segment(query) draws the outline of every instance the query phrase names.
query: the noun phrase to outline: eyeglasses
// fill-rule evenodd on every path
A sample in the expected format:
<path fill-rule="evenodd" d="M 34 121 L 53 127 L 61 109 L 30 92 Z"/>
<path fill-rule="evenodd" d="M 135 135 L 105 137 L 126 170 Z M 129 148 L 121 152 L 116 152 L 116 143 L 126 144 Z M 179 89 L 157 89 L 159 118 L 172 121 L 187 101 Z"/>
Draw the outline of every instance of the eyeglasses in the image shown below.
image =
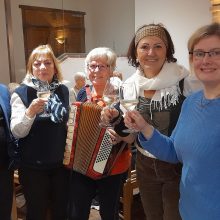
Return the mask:
<path fill-rule="evenodd" d="M 98 68 L 99 71 L 103 71 L 107 69 L 109 66 L 110 65 L 106 65 L 100 64 L 101 65 L 92 64 L 88 64 L 87 66 L 90 71 L 94 71 Z"/>
<path fill-rule="evenodd" d="M 220 49 L 214 49 L 216 50 L 204 51 L 193 51 L 188 53 L 194 56 L 192 57 L 199 59 L 203 59 L 207 53 L 209 57 L 215 59 L 219 59 L 220 57 Z"/>

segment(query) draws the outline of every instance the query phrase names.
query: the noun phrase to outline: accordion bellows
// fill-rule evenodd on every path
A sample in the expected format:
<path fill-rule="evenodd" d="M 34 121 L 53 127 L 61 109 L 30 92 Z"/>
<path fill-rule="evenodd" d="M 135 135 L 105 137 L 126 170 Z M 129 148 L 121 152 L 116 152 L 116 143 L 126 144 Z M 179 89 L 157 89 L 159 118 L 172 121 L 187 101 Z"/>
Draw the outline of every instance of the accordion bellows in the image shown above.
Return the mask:
<path fill-rule="evenodd" d="M 68 127 L 68 131 L 66 140 L 66 144 L 63 163 L 66 167 L 74 170 L 80 173 L 95 179 L 108 175 L 108 174 L 114 163 L 120 150 L 119 151 L 120 147 L 117 146 L 118 150 L 113 150 L 113 145 L 109 133 L 109 131 L 99 126 L 100 118 L 102 107 L 94 103 L 88 102 L 83 103 L 79 102 L 76 102 L 71 105 L 71 109 L 69 114 Z"/>

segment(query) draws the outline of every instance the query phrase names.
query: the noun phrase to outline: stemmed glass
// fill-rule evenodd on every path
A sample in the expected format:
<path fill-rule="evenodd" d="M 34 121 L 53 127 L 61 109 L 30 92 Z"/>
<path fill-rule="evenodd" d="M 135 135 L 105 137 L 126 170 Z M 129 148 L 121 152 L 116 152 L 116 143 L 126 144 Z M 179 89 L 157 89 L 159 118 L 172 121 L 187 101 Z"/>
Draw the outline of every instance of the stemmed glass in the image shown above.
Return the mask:
<path fill-rule="evenodd" d="M 51 94 L 50 90 L 50 86 L 48 82 L 49 81 L 41 81 L 40 85 L 39 85 L 37 93 L 37 97 L 46 101 L 48 101 L 49 98 Z M 43 113 L 40 114 L 40 117 L 49 117 L 50 115 L 50 114 L 46 112 L 46 104 L 45 104 Z"/>
<path fill-rule="evenodd" d="M 114 108 L 114 104 L 118 102 L 119 100 L 119 82 L 115 80 L 108 80 L 105 86 L 105 89 L 104 89 L 102 98 L 106 105 L 109 109 L 113 109 Z M 100 122 L 99 126 L 100 125 L 102 127 L 112 127 L 112 124 L 110 123 Z"/>
<path fill-rule="evenodd" d="M 120 107 L 122 111 L 124 114 L 128 111 L 131 111 L 135 109 L 137 104 L 138 104 L 138 92 L 137 87 L 134 81 L 130 81 L 132 82 L 123 82 L 121 86 L 120 85 L 119 95 Z M 124 129 L 123 132 L 128 133 L 132 133 L 136 132 L 134 129 L 130 128 L 126 129 Z"/>

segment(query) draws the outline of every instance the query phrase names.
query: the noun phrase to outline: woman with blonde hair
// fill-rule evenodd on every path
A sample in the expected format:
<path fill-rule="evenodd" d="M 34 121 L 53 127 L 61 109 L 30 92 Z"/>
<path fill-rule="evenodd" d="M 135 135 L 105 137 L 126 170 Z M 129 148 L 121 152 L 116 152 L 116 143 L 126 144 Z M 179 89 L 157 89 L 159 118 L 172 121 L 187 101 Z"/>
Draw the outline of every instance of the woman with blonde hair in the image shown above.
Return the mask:
<path fill-rule="evenodd" d="M 64 169 L 62 164 L 66 138 L 67 130 L 66 124 L 68 119 L 69 97 L 68 88 L 61 83 L 62 76 L 58 62 L 50 46 L 48 45 L 40 45 L 32 51 L 27 64 L 27 74 L 20 87 L 17 88 L 12 95 L 11 100 L 12 111 L 11 120 L 11 129 L 14 136 L 19 139 L 20 155 L 19 178 L 20 182 L 23 187 L 27 208 L 26 220 L 45 220 L 48 208 L 50 207 L 51 219 L 56 220 L 62 220 L 66 219 L 67 200 L 68 171 Z M 42 97 L 37 97 L 37 93 L 46 83 L 48 87 L 50 96 L 48 100 Z M 42 117 L 45 106 L 48 114 Z"/>

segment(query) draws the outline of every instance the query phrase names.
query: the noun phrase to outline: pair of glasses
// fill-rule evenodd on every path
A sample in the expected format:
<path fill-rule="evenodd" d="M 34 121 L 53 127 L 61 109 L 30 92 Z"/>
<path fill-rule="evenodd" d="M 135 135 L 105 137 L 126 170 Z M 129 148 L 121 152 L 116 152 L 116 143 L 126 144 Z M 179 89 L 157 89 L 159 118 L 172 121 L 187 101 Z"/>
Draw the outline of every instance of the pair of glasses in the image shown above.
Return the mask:
<path fill-rule="evenodd" d="M 99 71 L 103 71 L 107 69 L 108 67 L 109 69 L 109 65 L 105 65 L 101 64 L 100 65 L 92 64 L 88 64 L 88 66 L 87 66 L 90 71 L 94 71 L 98 68 Z"/>
<path fill-rule="evenodd" d="M 194 56 L 192 57 L 199 59 L 203 59 L 207 53 L 209 57 L 215 59 L 219 59 L 220 57 L 220 49 L 215 49 L 217 50 L 203 51 L 193 51 L 188 53 Z"/>

